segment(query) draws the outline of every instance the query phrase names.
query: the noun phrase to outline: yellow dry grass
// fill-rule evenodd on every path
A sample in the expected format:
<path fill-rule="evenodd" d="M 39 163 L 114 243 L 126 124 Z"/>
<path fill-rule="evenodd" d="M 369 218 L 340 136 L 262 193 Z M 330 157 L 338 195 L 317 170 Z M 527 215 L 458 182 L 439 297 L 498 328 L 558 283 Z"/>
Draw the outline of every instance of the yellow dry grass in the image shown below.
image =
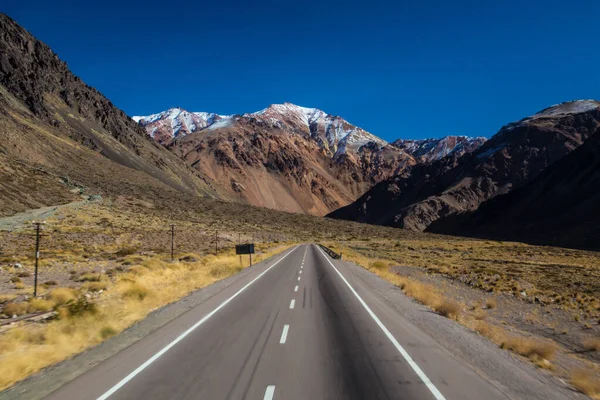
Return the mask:
<path fill-rule="evenodd" d="M 5 306 L 5 312 L 14 312 L 18 315 L 26 312 L 31 309 L 42 310 L 56 308 L 59 312 L 60 318 L 43 325 L 32 324 L 11 329 L 0 335 L 0 390 L 5 388 L 45 367 L 74 355 L 120 332 L 146 316 L 150 311 L 175 301 L 195 290 L 234 274 L 243 268 L 234 254 L 230 251 L 225 254 L 218 256 L 195 257 L 200 261 L 187 263 L 181 262 L 169 262 L 156 258 L 145 257 L 134 273 L 127 272 L 119 275 L 113 285 L 106 281 L 107 290 L 96 303 L 89 303 L 82 295 L 86 289 L 82 289 L 78 292 L 65 288 L 58 288 L 49 293 L 46 299 L 34 299 L 27 303 L 10 303 Z M 284 249 L 284 246 L 277 246 L 257 255 L 256 262 L 271 256 Z M 100 282 L 88 282 L 94 284 Z"/>
<path fill-rule="evenodd" d="M 336 252 L 342 251 L 344 259 L 349 260 L 365 268 L 391 283 L 399 287 L 409 296 L 436 311 L 447 318 L 458 319 L 462 311 L 462 305 L 447 298 L 435 286 L 422 283 L 412 279 L 394 273 L 389 270 L 391 262 L 388 260 L 379 259 L 375 260 L 363 256 L 359 253 L 347 247 L 340 248 L 340 246 L 332 243 L 325 244 Z"/>
<path fill-rule="evenodd" d="M 584 369 L 576 369 L 571 372 L 570 380 L 572 385 L 580 391 L 594 399 L 600 399 L 600 381 L 597 376 Z"/>
<path fill-rule="evenodd" d="M 534 361 L 541 358 L 549 361 L 555 358 L 557 346 L 551 342 L 538 340 L 536 339 L 513 336 L 506 339 L 501 345 L 502 348 L 514 351 L 516 353 L 534 360 Z"/>

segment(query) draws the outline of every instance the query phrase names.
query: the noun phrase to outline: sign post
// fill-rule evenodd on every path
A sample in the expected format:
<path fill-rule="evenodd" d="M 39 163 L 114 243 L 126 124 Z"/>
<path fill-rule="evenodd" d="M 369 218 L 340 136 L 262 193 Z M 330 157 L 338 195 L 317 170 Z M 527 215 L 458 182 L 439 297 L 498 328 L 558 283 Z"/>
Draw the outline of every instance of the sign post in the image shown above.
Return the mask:
<path fill-rule="evenodd" d="M 40 246 L 40 231 L 41 225 L 45 224 L 45 222 L 34 222 L 33 223 L 35 227 L 36 235 L 35 259 L 34 282 L 34 287 L 33 298 L 37 297 L 38 270 L 39 265 L 40 251 L 39 252 Z"/>
<path fill-rule="evenodd" d="M 250 262 L 250 266 L 252 266 L 252 255 L 255 251 L 254 247 L 254 243 L 250 243 L 246 244 L 242 244 L 236 245 L 236 254 L 240 255 L 240 258 L 242 254 L 248 254 L 249 256 Z"/>

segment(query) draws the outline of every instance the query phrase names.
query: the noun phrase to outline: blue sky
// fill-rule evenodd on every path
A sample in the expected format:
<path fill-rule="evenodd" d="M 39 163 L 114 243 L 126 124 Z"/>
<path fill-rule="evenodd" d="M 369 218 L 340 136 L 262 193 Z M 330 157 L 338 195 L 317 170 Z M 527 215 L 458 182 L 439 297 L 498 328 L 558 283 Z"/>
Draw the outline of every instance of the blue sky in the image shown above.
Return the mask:
<path fill-rule="evenodd" d="M 178 105 L 191 111 L 207 111 L 227 114 L 257 111 L 272 103 L 291 102 L 341 116 L 385 139 L 437 137 L 452 134 L 491 136 L 504 124 L 521 118 L 553 104 L 574 99 L 600 98 L 600 61 L 598 30 L 599 0 L 439 1 L 303 1 L 299 0 L 213 1 L 73 1 L 3 0 L 0 9 L 46 43 L 88 84 L 95 87 L 130 115 L 146 115 Z"/>

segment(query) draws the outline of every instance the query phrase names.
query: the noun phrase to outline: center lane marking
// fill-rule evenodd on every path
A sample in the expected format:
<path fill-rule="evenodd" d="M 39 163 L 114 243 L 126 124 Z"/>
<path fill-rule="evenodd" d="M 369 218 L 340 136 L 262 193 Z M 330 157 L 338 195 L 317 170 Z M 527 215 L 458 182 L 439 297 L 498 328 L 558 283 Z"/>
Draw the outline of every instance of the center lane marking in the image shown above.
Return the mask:
<path fill-rule="evenodd" d="M 292 299 L 290 303 L 290 304 L 289 308 L 292 309 L 294 309 L 295 303 L 295 299 Z"/>
<path fill-rule="evenodd" d="M 280 344 L 285 344 L 286 342 L 287 337 L 289 329 L 289 325 L 284 325 L 280 340 Z"/>
<path fill-rule="evenodd" d="M 294 291 L 297 292 L 298 290 L 298 285 L 296 285 Z"/>
<path fill-rule="evenodd" d="M 96 399 L 98 400 L 106 400 L 117 391 L 143 371 L 145 369 L 187 336 L 226 306 L 248 288 L 281 262 L 299 246 L 296 246 L 282 257 L 261 273 L 226 300 L 185 331 L 141 365 L 121 380 L 102 395 Z M 272 399 L 275 387 L 273 384 L 270 399 Z M 269 388 L 268 386 L 265 395 L 269 392 Z"/>
<path fill-rule="evenodd" d="M 300 281 L 301 276 L 300 278 L 299 276 L 297 280 Z"/>

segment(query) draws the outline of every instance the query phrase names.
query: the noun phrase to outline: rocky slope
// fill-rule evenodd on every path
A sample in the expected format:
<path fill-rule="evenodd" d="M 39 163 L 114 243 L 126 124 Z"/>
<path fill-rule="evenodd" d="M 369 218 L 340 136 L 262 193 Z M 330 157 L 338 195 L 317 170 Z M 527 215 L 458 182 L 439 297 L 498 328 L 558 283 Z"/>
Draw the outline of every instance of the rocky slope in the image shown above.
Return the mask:
<path fill-rule="evenodd" d="M 149 116 L 132 117 L 158 142 L 165 145 L 215 182 L 227 185 L 223 188 L 241 201 L 256 205 L 292 211 L 322 215 L 354 200 L 377 182 L 395 175 L 403 175 L 414 165 L 435 160 L 454 152 L 461 154 L 473 150 L 486 139 L 479 138 L 452 137 L 422 141 L 396 141 L 393 145 L 337 116 L 330 115 L 321 110 L 286 103 L 272 105 L 258 112 L 227 116 L 203 112 L 190 112 L 177 107 Z"/>
<path fill-rule="evenodd" d="M 460 156 L 452 154 L 436 162 L 415 166 L 407 176 L 397 176 L 378 184 L 355 202 L 330 214 L 331 217 L 406 228 L 423 231 L 433 222 L 461 211 L 474 210 L 483 202 L 496 196 L 507 193 L 530 182 L 551 164 L 573 151 L 598 129 L 600 122 L 600 103 L 590 100 L 565 103 L 551 107 L 523 120 L 507 125 L 474 152 Z"/>
<path fill-rule="evenodd" d="M 191 134 L 176 136 L 166 146 L 185 160 L 191 166 L 222 185 L 222 190 L 242 201 L 255 205 L 289 211 L 322 215 L 351 202 L 375 183 L 396 174 L 401 174 L 417 162 L 410 155 L 338 117 L 330 116 L 319 110 L 301 107 L 288 103 L 272 106 L 255 113 L 220 118 L 208 126 Z"/>
<path fill-rule="evenodd" d="M 551 165 L 532 181 L 524 186 L 507 194 L 486 201 L 477 210 L 458 214 L 435 222 L 427 229 L 433 232 L 521 241 L 598 250 L 600 246 L 600 212 L 598 208 L 600 200 L 600 127 L 590 137 L 581 147 Z"/>
<path fill-rule="evenodd" d="M 447 136 L 440 139 L 423 139 L 421 140 L 399 139 L 391 143 L 393 145 L 405 151 L 410 154 L 418 160 L 422 162 L 434 162 L 446 156 L 453 154 L 460 156 L 466 153 L 474 151 L 484 143 L 487 139 L 483 137 L 478 137 L 474 138 L 463 136 Z"/>
<path fill-rule="evenodd" d="M 6 15 L 0 13 L 0 134 L 3 139 L 0 143 L 0 213 L 5 214 L 37 206 L 71 200 L 78 189 L 85 187 L 101 192 L 127 193 L 138 192 L 153 196 L 164 190 L 172 190 L 218 197 L 204 176 L 197 171 L 188 167 L 176 156 L 150 139 L 143 129 L 96 90 L 88 86 L 70 72 L 66 64 L 46 45 L 35 38 Z"/>

